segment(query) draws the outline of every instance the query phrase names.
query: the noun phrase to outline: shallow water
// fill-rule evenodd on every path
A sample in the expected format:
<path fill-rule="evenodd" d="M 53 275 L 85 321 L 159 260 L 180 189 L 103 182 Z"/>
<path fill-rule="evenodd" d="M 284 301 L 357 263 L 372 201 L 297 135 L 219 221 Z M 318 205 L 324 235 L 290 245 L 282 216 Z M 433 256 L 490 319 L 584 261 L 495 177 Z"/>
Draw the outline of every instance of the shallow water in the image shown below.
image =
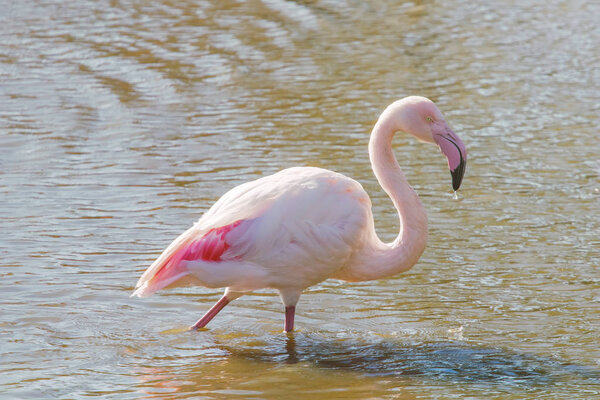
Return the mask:
<path fill-rule="evenodd" d="M 552 398 L 589 399 L 600 395 L 600 164 L 597 120 L 600 113 L 600 5 L 590 1 L 497 2 L 477 5 L 467 1 L 440 2 L 224 1 L 45 1 L 0 3 L 0 190 L 2 201 L 0 209 L 0 398 L 289 398 L 445 398 Z M 454 200 L 445 161 L 434 148 L 399 135 L 394 142 L 400 163 L 429 211 L 430 237 L 426 253 L 411 271 L 390 279 L 361 283 L 325 282 L 306 291 L 298 306 L 296 335 L 282 334 L 283 310 L 276 293 L 263 290 L 235 301 L 201 333 L 183 331 L 218 299 L 221 291 L 196 288 L 164 292 L 144 300 L 128 298 L 139 275 L 174 237 L 193 223 L 220 195 L 233 186 L 292 165 L 315 165 L 341 172 L 360 180 L 372 196 L 377 228 L 383 239 L 391 240 L 399 228 L 391 203 L 379 189 L 368 166 L 366 146 L 372 124 L 386 104 L 409 93 L 432 97 L 469 148 L 469 164 L 458 199 Z"/>

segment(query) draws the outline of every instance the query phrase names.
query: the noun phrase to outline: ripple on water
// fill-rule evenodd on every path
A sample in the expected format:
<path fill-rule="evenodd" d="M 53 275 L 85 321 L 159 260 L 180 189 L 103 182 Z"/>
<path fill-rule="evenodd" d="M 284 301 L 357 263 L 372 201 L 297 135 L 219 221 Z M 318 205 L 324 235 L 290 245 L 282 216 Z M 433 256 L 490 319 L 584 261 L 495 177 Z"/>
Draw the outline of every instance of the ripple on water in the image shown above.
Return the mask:
<path fill-rule="evenodd" d="M 406 398 L 590 398 L 598 396 L 599 246 L 600 165 L 597 160 L 598 73 L 600 33 L 598 4 L 584 0 L 477 4 L 460 0 L 452 3 L 329 2 L 135 1 L 71 1 L 68 8 L 52 0 L 44 2 L 11 2 L 0 16 L 2 38 L 0 45 L 0 232 L 0 303 L 0 392 L 16 398 L 148 397 L 173 398 L 289 397 Z M 389 200 L 377 185 L 368 166 L 367 141 L 374 119 L 386 104 L 409 93 L 432 97 L 469 148 L 469 163 L 459 198 L 453 201 L 445 161 L 430 148 L 400 135 L 393 142 L 401 164 L 426 206 L 430 223 L 429 245 L 417 267 L 405 274 L 378 282 L 350 283 L 327 281 L 306 291 L 298 306 L 298 329 L 294 341 L 281 333 L 282 310 L 276 293 L 262 291 L 235 301 L 205 332 L 180 332 L 219 298 L 218 290 L 194 289 L 166 292 L 147 300 L 129 299 L 129 293 L 143 269 L 226 190 L 241 183 L 295 164 L 327 167 L 357 178 L 370 191 L 379 234 L 390 241 L 400 227 Z"/>

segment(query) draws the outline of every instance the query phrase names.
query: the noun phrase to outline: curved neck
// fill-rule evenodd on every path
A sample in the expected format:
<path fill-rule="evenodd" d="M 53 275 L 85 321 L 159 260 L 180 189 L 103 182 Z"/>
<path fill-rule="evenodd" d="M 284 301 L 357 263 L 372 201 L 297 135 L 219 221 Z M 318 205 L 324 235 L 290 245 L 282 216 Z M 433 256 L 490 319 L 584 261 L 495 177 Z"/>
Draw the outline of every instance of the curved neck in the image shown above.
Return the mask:
<path fill-rule="evenodd" d="M 396 239 L 391 243 L 385 244 L 377 236 L 373 226 L 371 238 L 351 268 L 349 280 L 371 280 L 391 276 L 409 269 L 416 263 L 423 252 L 427 241 L 427 218 L 425 210 L 416 193 L 409 185 L 393 153 L 392 146 L 392 140 L 395 132 L 404 130 L 402 126 L 401 111 L 391 106 L 383 112 L 372 131 L 369 144 L 369 154 L 373 171 L 380 185 L 392 200 L 399 214 L 400 231 Z"/>

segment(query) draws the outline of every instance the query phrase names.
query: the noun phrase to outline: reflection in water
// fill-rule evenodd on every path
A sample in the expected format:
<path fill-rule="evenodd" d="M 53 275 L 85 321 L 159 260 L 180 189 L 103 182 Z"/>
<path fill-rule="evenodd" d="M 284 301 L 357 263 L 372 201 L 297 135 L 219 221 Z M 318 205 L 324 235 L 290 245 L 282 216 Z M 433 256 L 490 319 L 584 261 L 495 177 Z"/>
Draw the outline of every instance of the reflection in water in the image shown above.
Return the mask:
<path fill-rule="evenodd" d="M 145 398 L 160 397 L 166 394 L 175 393 L 180 391 L 182 382 L 174 375 L 168 373 L 164 370 L 160 368 L 145 367 L 134 370 L 133 374 L 138 377 L 139 381 L 138 385 L 140 388 L 139 393 L 143 394 Z"/>
<path fill-rule="evenodd" d="M 586 379 L 590 384 L 600 384 L 600 370 L 561 362 L 560 360 L 544 358 L 493 347 L 476 347 L 457 342 L 418 343 L 414 344 L 387 340 L 369 341 L 362 341 L 357 338 L 338 340 L 315 335 L 297 333 L 273 338 L 267 343 L 255 344 L 251 346 L 218 344 L 233 357 L 272 363 L 309 363 L 318 368 L 354 371 L 376 376 L 408 376 L 470 382 L 495 382 L 503 385 L 532 386 L 551 384 L 570 376 Z"/>
<path fill-rule="evenodd" d="M 214 393 L 253 395 L 267 399 L 290 395 L 289 388 L 298 387 L 298 397 L 312 398 L 308 393 L 318 393 L 317 400 L 331 390 L 339 395 L 366 398 L 375 391 L 392 393 L 399 390 L 408 393 L 416 389 L 420 394 L 424 387 L 441 385 L 460 388 L 462 395 L 484 388 L 489 393 L 509 391 L 515 395 L 536 393 L 541 396 L 556 393 L 564 394 L 582 386 L 592 391 L 600 386 L 600 369 L 593 368 L 496 347 L 476 346 L 458 342 L 413 343 L 379 337 L 352 335 L 345 339 L 333 339 L 328 335 L 309 333 L 280 334 L 259 338 L 250 336 L 223 334 L 214 335 L 204 332 L 199 343 L 212 342 L 221 355 L 217 357 L 206 354 L 187 357 L 183 360 L 171 355 L 161 359 L 162 366 L 135 370 L 134 374 L 140 379 L 137 386 L 140 393 L 167 398 L 184 398 Z"/>
<path fill-rule="evenodd" d="M 296 335 L 294 332 L 293 332 L 286 333 L 285 349 L 288 356 L 286 360 L 287 363 L 295 363 L 299 361 L 298 355 L 296 349 Z"/>

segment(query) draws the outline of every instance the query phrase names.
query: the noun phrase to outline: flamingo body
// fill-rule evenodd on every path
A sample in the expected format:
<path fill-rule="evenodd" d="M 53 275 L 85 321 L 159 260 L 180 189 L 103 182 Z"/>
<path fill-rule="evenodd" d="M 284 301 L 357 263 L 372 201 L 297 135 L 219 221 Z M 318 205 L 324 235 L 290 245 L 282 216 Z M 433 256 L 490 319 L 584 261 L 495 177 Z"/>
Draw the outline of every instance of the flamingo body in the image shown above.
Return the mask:
<path fill-rule="evenodd" d="M 359 183 L 343 175 L 323 169 L 310 167 L 294 167 L 237 187 L 225 194 L 196 224 L 181 235 L 155 262 L 142 277 L 135 296 L 147 296 L 163 288 L 194 284 L 210 287 L 229 287 L 232 292 L 245 292 L 262 288 L 273 288 L 285 292 L 298 292 L 335 274 L 346 264 L 364 239 L 365 226 L 371 216 L 371 201 Z"/>
<path fill-rule="evenodd" d="M 424 250 L 427 236 L 427 221 L 425 212 L 416 194 L 408 184 L 391 151 L 391 139 L 395 131 L 403 130 L 426 142 L 436 143 L 447 157 L 455 189 L 460 185 L 466 161 L 466 151 L 460 139 L 448 128 L 439 111 L 430 100 L 419 97 L 410 97 L 391 104 L 379 118 L 371 136 L 369 151 L 374 172 L 383 189 L 390 195 L 399 213 L 401 232 L 393 243 L 385 244 L 376 236 L 369 196 L 357 181 L 335 172 L 315 167 L 294 167 L 233 188 L 219 199 L 194 225 L 178 237 L 140 277 L 133 296 L 148 296 L 161 289 L 189 285 L 199 285 L 212 288 L 226 287 L 225 295 L 192 328 L 203 327 L 232 300 L 250 291 L 263 288 L 278 289 L 286 309 L 285 331 L 293 330 L 295 306 L 303 289 L 331 277 L 351 281 L 375 279 L 396 274 L 413 267 Z"/>

